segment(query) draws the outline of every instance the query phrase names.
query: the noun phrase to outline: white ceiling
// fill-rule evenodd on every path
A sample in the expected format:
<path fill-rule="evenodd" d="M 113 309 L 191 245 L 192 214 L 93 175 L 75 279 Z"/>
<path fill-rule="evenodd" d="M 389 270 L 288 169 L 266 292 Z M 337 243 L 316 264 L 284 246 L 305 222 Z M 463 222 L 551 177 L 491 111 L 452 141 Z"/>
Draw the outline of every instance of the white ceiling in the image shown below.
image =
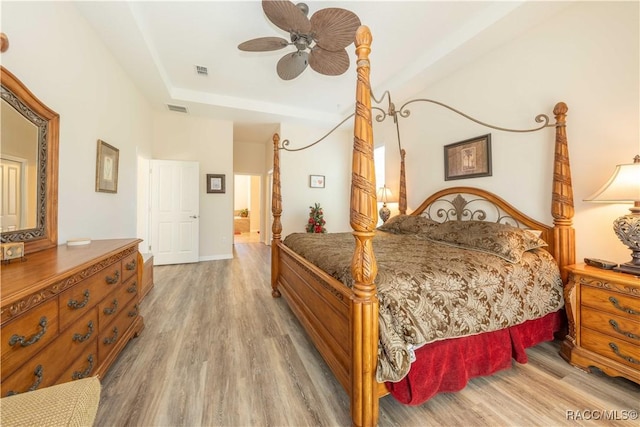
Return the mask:
<path fill-rule="evenodd" d="M 346 48 L 352 59 L 349 70 L 341 76 L 319 75 L 309 67 L 298 77 L 289 81 L 282 81 L 276 74 L 276 61 L 293 47 L 271 52 L 242 52 L 236 48 L 241 42 L 258 37 L 272 36 L 288 38 L 287 34 L 268 21 L 258 0 L 244 1 L 144 1 L 76 2 L 77 7 L 154 108 L 167 110 L 167 104 L 186 106 L 190 114 L 234 121 L 234 141 L 266 142 L 282 120 L 307 120 L 330 128 L 352 112 L 355 92 L 355 49 L 353 44 Z M 569 4 L 565 2 L 539 1 L 309 1 L 310 17 L 315 11 L 328 7 L 341 7 L 352 11 L 372 30 L 371 79 L 374 92 L 377 96 L 390 89 L 395 101 L 401 101 L 422 88 L 507 41 Z M 208 67 L 207 77 L 196 74 L 195 65 Z"/>

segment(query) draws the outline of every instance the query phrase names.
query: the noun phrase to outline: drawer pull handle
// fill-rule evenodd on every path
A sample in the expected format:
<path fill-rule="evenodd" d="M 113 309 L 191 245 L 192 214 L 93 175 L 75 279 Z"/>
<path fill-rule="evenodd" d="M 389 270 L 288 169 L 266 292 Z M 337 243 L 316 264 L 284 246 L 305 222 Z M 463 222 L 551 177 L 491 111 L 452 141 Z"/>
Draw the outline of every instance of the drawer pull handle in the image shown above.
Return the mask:
<path fill-rule="evenodd" d="M 87 359 L 89 363 L 88 367 L 83 371 L 75 371 L 72 375 L 72 380 L 76 380 L 80 379 L 85 378 L 90 374 L 93 368 L 94 360 L 93 354 L 90 354 Z"/>
<path fill-rule="evenodd" d="M 37 365 L 36 369 L 34 370 L 35 382 L 30 386 L 28 390 L 25 390 L 28 392 L 33 391 L 37 389 L 41 383 L 43 378 L 43 369 L 42 365 Z M 21 392 L 9 391 L 6 396 L 10 396 L 19 394 Z"/>
<path fill-rule="evenodd" d="M 84 294 L 84 299 L 81 303 L 76 300 L 70 299 L 68 302 L 68 306 L 73 309 L 77 309 L 85 307 L 89 301 L 89 299 L 90 293 L 88 289 L 84 291 L 83 296 Z"/>
<path fill-rule="evenodd" d="M 618 325 L 616 321 L 610 318 L 609 323 L 615 331 L 629 338 L 636 340 L 640 340 L 640 336 L 630 332 L 621 330 Z"/>
<path fill-rule="evenodd" d="M 106 276 L 105 280 L 108 285 L 116 284 L 119 280 L 120 276 L 120 271 L 118 270 L 116 270 L 113 276 Z"/>
<path fill-rule="evenodd" d="M 22 347 L 26 347 L 31 345 L 39 341 L 45 334 L 47 330 L 47 317 L 43 316 L 40 320 L 39 325 L 41 328 L 40 332 L 34 334 L 31 338 L 27 340 L 25 336 L 20 336 L 15 334 L 10 338 L 9 343 L 10 346 L 14 346 L 19 343 Z"/>
<path fill-rule="evenodd" d="M 613 343 L 609 343 L 610 348 L 611 348 L 616 355 L 625 360 L 628 362 L 640 365 L 640 360 L 634 359 L 633 357 L 627 356 L 621 353 L 617 345 Z"/>
<path fill-rule="evenodd" d="M 105 315 L 111 315 L 115 313 L 117 311 L 118 303 L 117 299 L 114 299 L 113 302 L 113 306 L 104 308 L 103 311 Z"/>
<path fill-rule="evenodd" d="M 127 292 L 130 293 L 137 293 L 137 282 L 134 281 L 130 287 L 128 289 L 127 287 Z"/>
<path fill-rule="evenodd" d="M 626 313 L 634 315 L 640 315 L 640 312 L 634 310 L 630 308 L 624 307 L 620 305 L 618 300 L 614 297 L 610 296 L 608 299 L 613 305 L 616 308 Z"/>
<path fill-rule="evenodd" d="M 113 337 L 109 338 L 108 337 L 103 340 L 103 342 L 105 345 L 109 345 L 114 343 L 117 339 L 118 335 L 118 328 L 116 327 L 113 328 L 113 333 L 114 333 Z"/>
<path fill-rule="evenodd" d="M 129 271 L 135 270 L 136 268 L 136 260 L 133 260 L 132 262 L 125 264 L 125 268 Z"/>
<path fill-rule="evenodd" d="M 88 330 L 87 334 L 83 335 L 76 333 L 73 336 L 72 341 L 84 342 L 90 338 L 93 332 L 93 328 L 94 326 L 93 321 L 89 321 L 88 325 Z"/>
<path fill-rule="evenodd" d="M 135 317 L 137 316 L 139 312 L 139 308 L 138 304 L 135 304 L 133 308 L 133 310 L 128 313 L 128 317 Z"/>

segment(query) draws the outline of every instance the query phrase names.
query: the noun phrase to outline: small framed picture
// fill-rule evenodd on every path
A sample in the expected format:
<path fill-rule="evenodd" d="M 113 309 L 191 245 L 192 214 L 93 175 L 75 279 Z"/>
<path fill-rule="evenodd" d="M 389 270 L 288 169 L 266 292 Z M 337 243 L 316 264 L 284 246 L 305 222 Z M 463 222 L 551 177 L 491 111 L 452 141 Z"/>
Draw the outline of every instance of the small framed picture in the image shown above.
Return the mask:
<path fill-rule="evenodd" d="M 207 193 L 225 193 L 225 174 L 206 174 L 206 183 Z"/>
<path fill-rule="evenodd" d="M 98 192 L 117 193 L 118 175 L 119 151 L 118 149 L 101 140 L 97 140 L 97 147 L 96 172 L 96 184 L 95 191 Z"/>
<path fill-rule="evenodd" d="M 310 175 L 309 182 L 309 186 L 312 188 L 324 188 L 325 186 L 325 176 L 321 175 Z"/>
<path fill-rule="evenodd" d="M 445 180 L 450 180 L 488 176 L 492 176 L 491 157 L 491 133 L 444 146 L 444 153 Z"/>

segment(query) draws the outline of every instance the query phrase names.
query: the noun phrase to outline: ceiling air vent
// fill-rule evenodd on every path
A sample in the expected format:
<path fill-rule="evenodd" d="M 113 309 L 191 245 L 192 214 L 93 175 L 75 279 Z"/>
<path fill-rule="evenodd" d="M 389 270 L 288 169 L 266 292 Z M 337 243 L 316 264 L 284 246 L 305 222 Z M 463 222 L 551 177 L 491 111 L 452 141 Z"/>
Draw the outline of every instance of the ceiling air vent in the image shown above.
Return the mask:
<path fill-rule="evenodd" d="M 208 68 L 204 66 L 195 65 L 196 71 L 196 73 L 199 75 L 208 76 Z"/>
<path fill-rule="evenodd" d="M 171 111 L 183 113 L 188 113 L 188 111 L 186 107 L 177 105 L 167 104 L 168 109 Z"/>

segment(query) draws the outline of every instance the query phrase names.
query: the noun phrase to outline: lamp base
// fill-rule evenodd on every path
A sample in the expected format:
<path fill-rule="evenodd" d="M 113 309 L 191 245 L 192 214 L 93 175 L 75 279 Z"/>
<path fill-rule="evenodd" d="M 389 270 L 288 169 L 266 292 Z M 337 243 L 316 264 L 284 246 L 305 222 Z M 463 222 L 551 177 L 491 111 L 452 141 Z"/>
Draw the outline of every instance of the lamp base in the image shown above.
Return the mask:
<path fill-rule="evenodd" d="M 632 251 L 631 256 L 631 261 L 620 265 L 613 270 L 617 271 L 640 276 L 640 207 L 635 206 L 630 209 L 632 213 L 618 218 L 614 221 L 614 230 L 620 241 L 628 247 Z"/>
<path fill-rule="evenodd" d="M 390 210 L 386 205 L 386 203 L 385 202 L 379 211 L 379 215 L 383 222 L 383 223 L 387 221 L 389 219 L 390 215 Z"/>

